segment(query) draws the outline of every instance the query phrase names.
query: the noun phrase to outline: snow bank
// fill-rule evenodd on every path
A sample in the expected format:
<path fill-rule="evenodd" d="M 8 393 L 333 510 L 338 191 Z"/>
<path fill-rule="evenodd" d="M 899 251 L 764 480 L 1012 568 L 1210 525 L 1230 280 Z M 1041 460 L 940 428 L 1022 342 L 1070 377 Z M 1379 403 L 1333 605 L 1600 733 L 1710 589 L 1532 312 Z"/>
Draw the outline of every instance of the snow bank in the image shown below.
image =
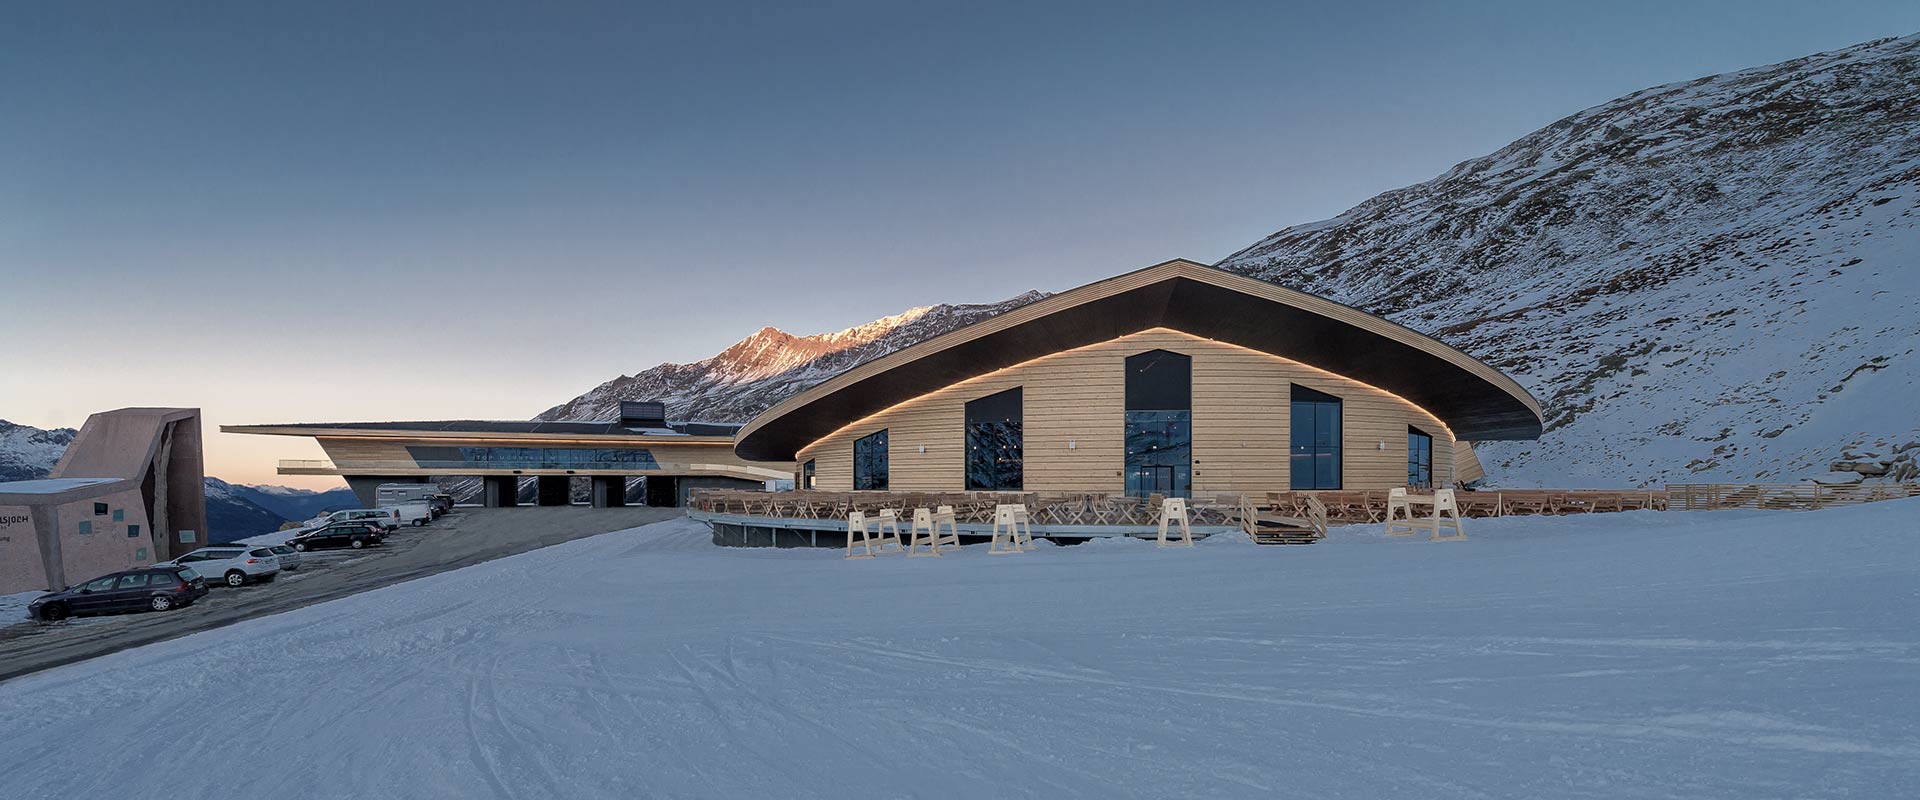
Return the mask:
<path fill-rule="evenodd" d="M 835 551 L 713 548 L 700 525 L 683 520 L 595 537 L 0 684 L 0 769 L 10 797 L 87 796 L 153 785 L 181 795 L 303 797 L 904 796 L 1717 797 L 1903 796 L 1920 780 L 1920 565 L 1919 500 L 1807 513 L 1642 513 L 1472 521 L 1467 542 L 1431 543 L 1353 527 L 1314 547 L 1262 547 L 1224 536 L 1187 551 L 1116 541 L 989 558 L 979 546 L 942 559 L 843 561 Z"/>

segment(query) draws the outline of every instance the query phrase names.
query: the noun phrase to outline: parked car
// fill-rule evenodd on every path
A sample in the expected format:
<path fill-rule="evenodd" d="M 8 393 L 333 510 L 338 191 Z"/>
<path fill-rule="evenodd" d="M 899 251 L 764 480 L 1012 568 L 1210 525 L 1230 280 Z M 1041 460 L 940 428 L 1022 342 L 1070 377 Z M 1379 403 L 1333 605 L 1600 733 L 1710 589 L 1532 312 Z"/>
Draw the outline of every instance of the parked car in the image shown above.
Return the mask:
<path fill-rule="evenodd" d="M 289 539 L 286 544 L 301 552 L 338 547 L 358 549 L 382 544 L 384 539 L 383 531 L 379 525 L 369 520 L 349 520 L 329 524 Z"/>
<path fill-rule="evenodd" d="M 297 571 L 301 566 L 303 559 L 299 552 L 290 546 L 283 544 L 268 546 L 279 559 L 282 571 Z"/>
<path fill-rule="evenodd" d="M 230 587 L 239 587 L 251 582 L 270 582 L 281 570 L 278 557 L 269 546 L 229 544 L 211 546 L 194 551 L 169 562 L 163 562 L 154 566 L 180 565 L 190 567 L 196 572 Z"/>
<path fill-rule="evenodd" d="M 376 508 L 374 509 L 353 509 L 336 511 L 310 521 L 308 526 L 309 530 L 317 529 L 329 523 L 364 519 L 373 521 L 388 531 L 398 530 L 401 522 L 398 512 L 392 508 Z"/>
<path fill-rule="evenodd" d="M 64 590 L 47 594 L 33 600 L 28 607 L 28 617 L 50 622 L 74 616 L 146 610 L 161 611 L 188 605 L 209 593 L 206 581 L 191 568 L 179 566 L 157 566 L 119 572 L 97 578 Z"/>

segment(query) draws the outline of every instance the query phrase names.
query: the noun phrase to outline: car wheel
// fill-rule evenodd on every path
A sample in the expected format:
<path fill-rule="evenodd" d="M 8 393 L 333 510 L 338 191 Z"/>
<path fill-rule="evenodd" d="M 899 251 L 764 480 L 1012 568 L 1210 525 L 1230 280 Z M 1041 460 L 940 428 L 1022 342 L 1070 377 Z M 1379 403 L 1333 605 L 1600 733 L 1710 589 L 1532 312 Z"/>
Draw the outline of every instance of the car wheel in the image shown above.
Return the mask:
<path fill-rule="evenodd" d="M 416 527 L 423 527 L 427 524 L 426 520 L 422 519 L 415 519 L 412 524 Z"/>
<path fill-rule="evenodd" d="M 350 547 L 354 549 L 362 549 L 365 545 L 364 540 L 359 539 L 355 539 L 350 542 Z"/>
<path fill-rule="evenodd" d="M 170 597 L 164 596 L 156 596 L 151 598 L 149 604 L 152 610 L 157 611 L 166 611 L 171 609 L 174 605 L 173 601 Z"/>
<path fill-rule="evenodd" d="M 69 614 L 68 609 L 64 604 L 53 604 L 42 608 L 40 613 L 43 620 L 49 622 L 56 622 L 66 618 Z"/>
<path fill-rule="evenodd" d="M 224 577 L 225 583 L 231 587 L 240 587 L 244 585 L 246 581 L 246 576 L 242 571 L 235 570 L 227 573 Z"/>
<path fill-rule="evenodd" d="M 308 548 L 305 543 L 295 544 L 294 549 L 297 551 L 302 552 L 306 552 Z"/>

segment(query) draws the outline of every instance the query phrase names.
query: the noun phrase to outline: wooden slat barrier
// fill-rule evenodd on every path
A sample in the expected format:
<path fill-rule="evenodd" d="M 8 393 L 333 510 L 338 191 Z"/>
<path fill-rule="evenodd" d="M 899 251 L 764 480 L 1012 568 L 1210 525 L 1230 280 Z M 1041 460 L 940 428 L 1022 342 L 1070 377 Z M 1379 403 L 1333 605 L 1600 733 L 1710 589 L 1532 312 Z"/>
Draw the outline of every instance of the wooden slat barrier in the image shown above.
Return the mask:
<path fill-rule="evenodd" d="M 1805 482 L 1796 484 L 1669 484 L 1666 489 L 1674 508 L 1689 510 L 1710 510 L 1748 508 L 1783 510 L 1809 510 L 1920 496 L 1920 483 L 1890 483 L 1829 485 Z"/>

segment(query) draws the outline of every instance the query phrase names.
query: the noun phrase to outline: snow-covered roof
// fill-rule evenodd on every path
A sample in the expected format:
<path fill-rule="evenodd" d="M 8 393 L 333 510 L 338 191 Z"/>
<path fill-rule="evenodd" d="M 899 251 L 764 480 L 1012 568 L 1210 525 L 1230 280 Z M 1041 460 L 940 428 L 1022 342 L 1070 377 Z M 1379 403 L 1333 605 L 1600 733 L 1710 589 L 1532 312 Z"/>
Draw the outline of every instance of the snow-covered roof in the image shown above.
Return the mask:
<path fill-rule="evenodd" d="M 11 505 L 50 505 L 109 493 L 132 484 L 129 480 L 118 478 L 92 477 L 88 478 L 52 478 L 6 482 L 0 482 L 0 504 Z"/>
<path fill-rule="evenodd" d="M 111 478 L 51 478 L 0 483 L 0 494 L 55 494 L 115 482 L 121 479 Z"/>

